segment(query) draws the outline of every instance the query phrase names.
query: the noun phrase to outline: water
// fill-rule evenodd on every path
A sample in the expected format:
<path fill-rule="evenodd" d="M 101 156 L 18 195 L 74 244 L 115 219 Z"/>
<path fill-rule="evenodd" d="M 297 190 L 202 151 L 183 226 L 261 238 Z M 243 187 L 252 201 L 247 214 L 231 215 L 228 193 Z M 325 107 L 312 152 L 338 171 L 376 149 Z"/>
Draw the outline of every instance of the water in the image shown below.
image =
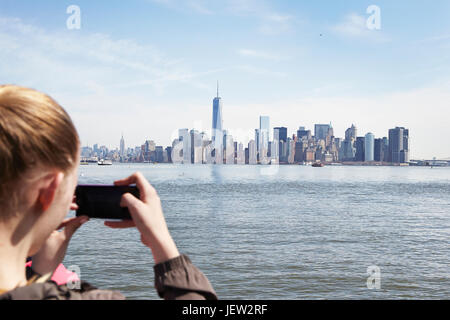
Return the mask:
<path fill-rule="evenodd" d="M 228 166 L 188 165 L 116 164 L 112 166 L 80 166 L 79 183 L 107 184 L 140 170 L 155 187 L 160 195 L 168 226 L 180 252 L 186 253 L 207 276 L 221 299 L 397 299 L 401 298 L 450 299 L 450 168 L 398 167 L 353 167 L 341 166 L 318 168 L 299 166 Z M 74 235 L 64 262 L 66 266 L 79 265 L 83 279 L 101 288 L 119 290 L 130 299 L 159 299 L 154 287 L 153 260 L 150 250 L 141 244 L 138 232 L 133 229 L 118 230 L 106 228 L 101 220 L 91 220 Z M 380 267 L 380 289 L 367 289 L 368 266 Z"/>

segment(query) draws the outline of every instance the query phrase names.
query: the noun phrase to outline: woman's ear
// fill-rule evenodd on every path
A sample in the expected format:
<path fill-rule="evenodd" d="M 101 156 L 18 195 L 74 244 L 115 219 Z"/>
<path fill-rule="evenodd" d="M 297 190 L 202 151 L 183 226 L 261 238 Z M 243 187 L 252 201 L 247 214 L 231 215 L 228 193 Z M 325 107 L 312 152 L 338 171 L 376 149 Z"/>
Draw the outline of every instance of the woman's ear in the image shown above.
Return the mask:
<path fill-rule="evenodd" d="M 53 201 L 57 190 L 64 178 L 64 173 L 60 172 L 49 173 L 49 174 L 42 178 L 43 180 L 39 190 L 39 193 L 37 201 L 40 208 L 43 212 L 49 208 Z"/>

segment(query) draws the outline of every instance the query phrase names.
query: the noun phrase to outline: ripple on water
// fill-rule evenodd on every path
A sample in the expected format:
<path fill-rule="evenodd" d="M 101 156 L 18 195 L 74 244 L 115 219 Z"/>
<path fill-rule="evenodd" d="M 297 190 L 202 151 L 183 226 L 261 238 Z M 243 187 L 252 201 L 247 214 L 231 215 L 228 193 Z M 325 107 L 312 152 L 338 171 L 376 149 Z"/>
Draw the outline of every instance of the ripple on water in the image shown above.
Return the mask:
<path fill-rule="evenodd" d="M 79 183 L 108 183 L 140 170 L 156 188 L 160 196 L 168 225 L 180 251 L 189 255 L 193 261 L 209 278 L 220 298 L 247 299 L 372 299 L 449 298 L 450 279 L 448 241 L 450 237 L 450 170 L 427 170 L 423 168 L 365 167 L 325 167 L 321 169 L 299 166 L 280 166 L 276 175 L 262 174 L 259 166 L 182 166 L 129 164 L 104 167 L 80 166 Z M 92 220 L 77 231 L 70 245 L 64 265 L 79 265 L 82 278 L 101 288 L 117 289 L 131 299 L 159 299 L 154 286 L 153 261 L 149 249 L 143 246 L 136 230 L 115 230 L 104 227 L 101 221 Z M 367 290 L 367 266 L 378 265 L 381 271 L 381 290 Z"/>

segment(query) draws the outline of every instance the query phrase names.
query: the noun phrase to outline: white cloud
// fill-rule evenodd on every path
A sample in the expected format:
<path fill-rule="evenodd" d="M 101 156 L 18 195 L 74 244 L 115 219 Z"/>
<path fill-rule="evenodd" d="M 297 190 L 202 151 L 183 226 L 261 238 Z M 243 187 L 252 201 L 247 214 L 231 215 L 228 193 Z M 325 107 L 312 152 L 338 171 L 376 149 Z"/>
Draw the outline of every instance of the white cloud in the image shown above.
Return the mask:
<path fill-rule="evenodd" d="M 255 18 L 258 22 L 257 30 L 262 33 L 268 35 L 277 35 L 291 30 L 291 24 L 293 17 L 287 14 L 276 12 L 268 2 L 264 0 L 229 0 L 218 2 L 219 1 L 197 0 L 148 0 L 150 1 L 164 6 L 172 10 L 192 12 L 205 15 L 220 14 L 230 14 L 233 16 L 250 17 Z"/>
<path fill-rule="evenodd" d="M 357 13 L 350 13 L 345 17 L 343 21 L 331 27 L 331 31 L 340 36 L 350 38 L 356 38 L 379 42 L 385 42 L 390 40 L 383 34 L 382 30 L 370 30 L 367 26 L 367 19 L 368 17 L 356 14 Z"/>
<path fill-rule="evenodd" d="M 209 3 L 205 1 L 197 1 L 191 0 L 187 2 L 188 6 L 197 12 L 203 14 L 210 15 L 215 13 L 208 7 L 208 5 Z"/>
<path fill-rule="evenodd" d="M 197 13 L 207 15 L 215 14 L 211 7 L 211 1 L 203 0 L 150 0 L 150 1 L 164 6 L 170 9 L 181 11 L 186 11 L 186 10 Z"/>
<path fill-rule="evenodd" d="M 236 15 L 261 15 L 262 12 L 268 12 L 268 5 L 266 1 L 262 0 L 228 0 L 226 6 L 228 11 Z"/>
<path fill-rule="evenodd" d="M 282 72 L 275 71 L 269 70 L 265 68 L 252 66 L 250 65 L 241 65 L 234 67 L 238 70 L 257 75 L 264 76 L 268 76 L 280 78 L 281 77 L 286 77 L 287 75 L 286 73 Z"/>
<path fill-rule="evenodd" d="M 367 29 L 366 25 L 366 21 L 363 16 L 362 16 L 352 13 L 347 16 L 344 21 L 334 27 L 334 30 L 339 33 L 344 35 L 353 36 L 361 36 L 365 34 Z"/>
<path fill-rule="evenodd" d="M 291 29 L 291 22 L 293 19 L 293 17 L 288 15 L 281 15 L 277 13 L 273 13 L 263 17 L 262 22 L 259 28 L 260 32 L 267 35 L 277 35 L 283 33 L 289 32 Z"/>
<path fill-rule="evenodd" d="M 193 72 L 189 66 L 183 63 L 183 60 L 169 58 L 154 47 L 147 45 L 142 45 L 132 40 L 125 39 L 115 40 L 104 34 L 86 34 L 68 31 L 64 32 L 52 32 L 24 23 L 20 19 L 0 18 L 0 68 L 3 81 L 18 78 L 27 79 L 27 85 L 38 86 L 45 84 L 54 90 L 86 91 L 90 91 L 92 87 L 114 88 L 126 86 L 131 83 L 141 83 L 158 92 L 162 92 L 169 83 L 179 81 L 184 82 L 188 80 L 194 83 L 196 78 L 206 72 Z M 213 73 L 213 70 L 205 73 Z"/>
<path fill-rule="evenodd" d="M 295 18 L 293 16 L 275 11 L 266 1 L 260 0 L 228 0 L 227 11 L 238 16 L 247 16 L 256 18 L 259 22 L 259 25 L 258 29 L 260 33 L 267 35 L 276 35 L 290 31 L 292 22 Z"/>
<path fill-rule="evenodd" d="M 432 36 L 430 37 L 419 41 L 416 43 L 433 42 L 446 42 L 450 41 L 450 34 L 440 34 L 442 35 Z"/>
<path fill-rule="evenodd" d="M 257 58 L 269 60 L 279 60 L 282 58 L 277 55 L 269 53 L 262 51 L 258 51 L 250 49 L 240 49 L 236 52 L 240 55 L 244 57 L 255 58 Z"/>
<path fill-rule="evenodd" d="M 292 16 L 288 15 L 282 15 L 275 13 L 271 14 L 270 14 L 266 17 L 267 19 L 268 20 L 281 23 L 285 23 L 291 20 L 292 18 Z"/>

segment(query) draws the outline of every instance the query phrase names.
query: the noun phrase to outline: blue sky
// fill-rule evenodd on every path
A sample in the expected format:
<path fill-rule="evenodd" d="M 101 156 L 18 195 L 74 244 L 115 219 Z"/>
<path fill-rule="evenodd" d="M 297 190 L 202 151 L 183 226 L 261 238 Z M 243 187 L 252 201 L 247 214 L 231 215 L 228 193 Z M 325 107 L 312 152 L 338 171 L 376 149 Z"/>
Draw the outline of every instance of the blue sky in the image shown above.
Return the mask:
<path fill-rule="evenodd" d="M 272 126 L 286 126 L 291 135 L 300 125 L 313 129 L 313 123 L 332 123 L 337 136 L 343 136 L 345 129 L 354 123 L 362 136 L 369 131 L 378 136 L 387 136 L 387 129 L 401 125 L 411 129 L 412 156 L 417 158 L 450 157 L 450 145 L 445 142 L 450 133 L 450 1 L 444 1 L 375 1 L 361 1 L 173 0 L 99 1 L 18 1 L 0 0 L 0 83 L 13 83 L 32 87 L 44 91 L 57 99 L 71 113 L 84 144 L 98 143 L 117 148 L 122 131 L 128 147 L 139 145 L 149 138 L 161 145 L 169 145 L 179 129 L 185 127 L 210 130 L 213 99 L 218 79 L 224 104 L 224 125 L 239 141 L 248 142 L 258 124 L 258 115 L 270 115 Z M 81 8 L 81 30 L 68 30 L 66 7 L 73 4 Z M 379 6 L 381 14 L 381 30 L 369 30 L 365 24 L 369 16 L 365 11 L 369 5 Z"/>

